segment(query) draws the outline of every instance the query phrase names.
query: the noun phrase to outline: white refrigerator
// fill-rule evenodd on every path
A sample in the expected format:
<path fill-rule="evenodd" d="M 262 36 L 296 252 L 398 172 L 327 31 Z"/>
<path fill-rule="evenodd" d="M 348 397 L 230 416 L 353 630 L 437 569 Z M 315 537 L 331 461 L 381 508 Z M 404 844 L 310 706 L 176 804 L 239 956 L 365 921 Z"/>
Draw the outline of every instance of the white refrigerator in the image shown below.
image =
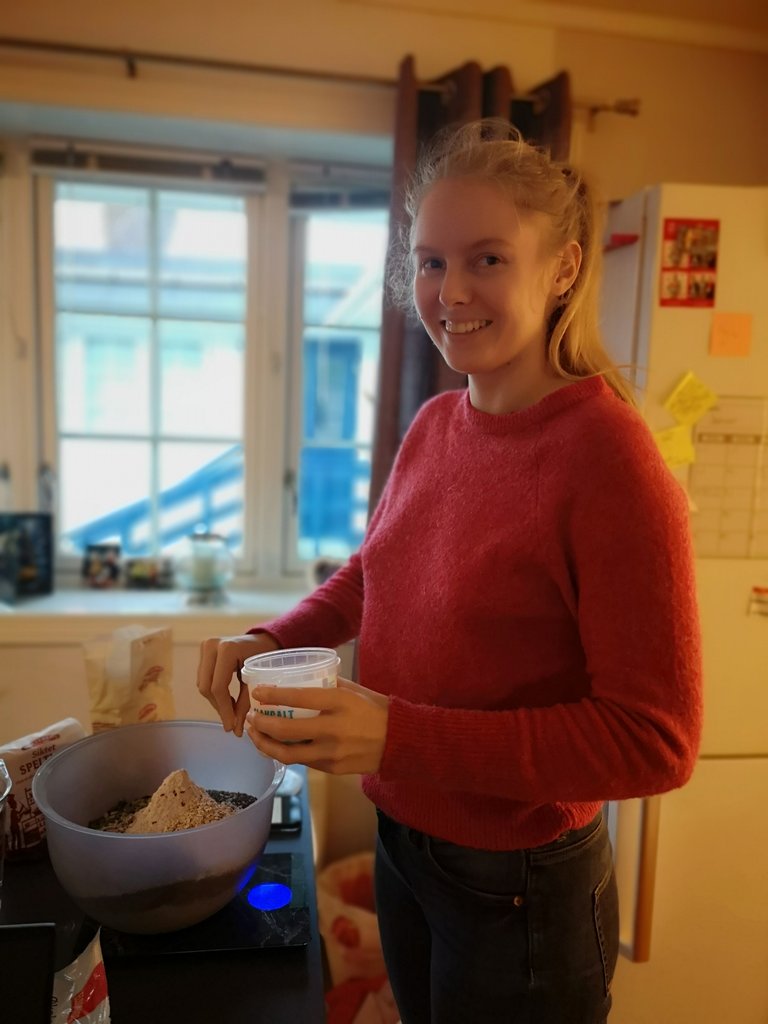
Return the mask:
<path fill-rule="evenodd" d="M 645 806 L 637 802 L 610 806 L 620 892 L 623 947 L 615 982 L 612 1024 L 768 1024 L 768 188 L 666 184 L 649 188 L 610 207 L 605 242 L 602 326 L 607 346 L 618 362 L 636 366 L 642 410 L 673 470 L 688 491 L 695 548 L 704 651 L 705 719 L 701 754 L 690 784 Z M 644 849 L 640 833 L 642 811 L 647 812 Z"/>

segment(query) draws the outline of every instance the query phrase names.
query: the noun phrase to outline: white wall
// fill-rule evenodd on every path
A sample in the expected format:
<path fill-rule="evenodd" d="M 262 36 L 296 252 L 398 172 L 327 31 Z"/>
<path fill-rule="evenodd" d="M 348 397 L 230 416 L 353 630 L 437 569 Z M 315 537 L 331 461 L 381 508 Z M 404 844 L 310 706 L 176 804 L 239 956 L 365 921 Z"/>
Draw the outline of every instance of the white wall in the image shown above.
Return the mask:
<path fill-rule="evenodd" d="M 638 118 L 601 113 L 590 122 L 587 110 L 577 110 L 574 156 L 599 180 L 608 199 L 620 199 L 647 185 L 665 182 L 716 184 L 764 184 L 768 179 L 768 139 L 762 127 L 768 88 L 768 55 L 645 39 L 629 38 L 576 31 L 558 33 L 555 58 L 557 66 L 570 70 L 576 98 L 585 103 L 606 98 L 639 98 L 642 109 Z"/>

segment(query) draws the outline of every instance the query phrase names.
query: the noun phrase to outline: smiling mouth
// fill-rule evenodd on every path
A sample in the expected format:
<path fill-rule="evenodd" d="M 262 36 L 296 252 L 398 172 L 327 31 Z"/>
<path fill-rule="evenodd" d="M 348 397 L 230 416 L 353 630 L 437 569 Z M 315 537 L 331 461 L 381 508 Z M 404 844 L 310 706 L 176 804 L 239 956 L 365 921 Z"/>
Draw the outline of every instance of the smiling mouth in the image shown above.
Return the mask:
<path fill-rule="evenodd" d="M 469 334 L 490 325 L 493 321 L 482 319 L 478 319 L 470 321 L 457 321 L 445 320 L 441 322 L 447 334 Z"/>

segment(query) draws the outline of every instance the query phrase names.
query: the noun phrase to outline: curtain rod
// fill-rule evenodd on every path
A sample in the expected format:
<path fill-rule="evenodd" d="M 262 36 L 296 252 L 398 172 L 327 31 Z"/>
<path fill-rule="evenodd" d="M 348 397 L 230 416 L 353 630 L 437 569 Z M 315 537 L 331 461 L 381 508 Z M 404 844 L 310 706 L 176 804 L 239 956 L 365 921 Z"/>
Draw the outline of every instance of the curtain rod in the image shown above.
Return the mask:
<path fill-rule="evenodd" d="M 20 38 L 0 37 L 0 48 L 45 52 L 63 55 L 117 60 L 125 65 L 126 75 L 130 78 L 137 78 L 139 62 L 165 64 L 219 71 L 269 75 L 281 77 L 300 78 L 334 83 L 353 84 L 379 88 L 394 89 L 398 84 L 396 80 L 364 75 L 257 64 L 246 62 L 230 61 L 157 52 L 81 45 Z M 450 83 L 428 82 L 418 82 L 419 90 L 444 93 L 451 89 Z M 533 100 L 533 98 L 521 95 L 513 97 L 517 100 Z"/>
<path fill-rule="evenodd" d="M 147 51 L 132 50 L 7 37 L 0 37 L 0 48 L 44 52 L 63 55 L 117 60 L 124 64 L 127 78 L 138 78 L 138 62 L 157 63 L 219 71 L 248 73 L 290 78 L 299 78 L 332 83 L 353 84 L 376 88 L 395 89 L 397 80 L 356 74 L 264 65 Z M 639 112 L 639 100 L 632 99 L 605 103 L 573 102 L 574 107 L 588 110 L 591 118 L 597 113 L 608 112 L 637 116 Z M 439 93 L 449 93 L 453 87 L 452 83 L 427 82 L 419 81 L 418 90 Z M 526 102 L 540 108 L 546 105 L 546 99 L 540 94 L 516 94 L 511 98 L 516 102 Z"/>
<path fill-rule="evenodd" d="M 127 77 L 135 79 L 138 75 L 138 63 L 157 63 L 200 68 L 210 70 L 258 74 L 356 84 L 374 87 L 393 88 L 397 84 L 394 80 L 362 75 L 263 65 L 245 62 L 231 61 L 156 52 L 105 47 L 98 47 L 39 40 L 0 37 L 0 48 L 35 51 L 82 57 L 114 59 L 124 63 Z"/>

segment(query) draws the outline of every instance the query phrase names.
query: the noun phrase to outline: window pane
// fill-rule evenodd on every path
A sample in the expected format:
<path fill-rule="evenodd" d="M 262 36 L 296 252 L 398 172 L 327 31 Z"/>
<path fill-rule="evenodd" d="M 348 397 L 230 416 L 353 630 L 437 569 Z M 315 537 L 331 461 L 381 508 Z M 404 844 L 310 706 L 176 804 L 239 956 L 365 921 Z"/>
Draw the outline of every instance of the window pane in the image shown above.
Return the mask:
<path fill-rule="evenodd" d="M 149 551 L 150 481 L 150 444 L 142 442 L 63 439 L 60 444 L 60 518 L 65 550 L 81 551 L 87 543 L 119 542 L 125 554 L 143 554 Z"/>
<path fill-rule="evenodd" d="M 161 433 L 168 435 L 239 439 L 242 431 L 244 360 L 244 328 L 242 323 L 232 324 L 179 321 L 166 321 L 159 324 L 161 383 Z"/>
<path fill-rule="evenodd" d="M 369 450 L 345 447 L 306 447 L 302 450 L 299 474 L 299 556 L 304 559 L 312 559 L 320 556 L 345 558 L 360 546 L 365 532 L 371 467 Z"/>
<path fill-rule="evenodd" d="M 374 400 L 378 363 L 379 331 L 344 331 L 313 328 L 305 331 L 303 370 L 303 444 L 338 442 L 370 444 L 373 436 Z"/>
<path fill-rule="evenodd" d="M 158 201 L 159 313 L 166 316 L 199 317 L 203 319 L 242 319 L 245 315 L 246 256 L 247 228 L 244 200 L 238 197 L 161 192 Z"/>
<path fill-rule="evenodd" d="M 378 369 L 383 273 L 388 230 L 387 210 L 310 215 L 306 227 L 303 310 L 304 316 L 303 350 L 302 429 L 299 459 L 298 557 L 308 559 L 321 556 L 345 558 L 360 545 L 366 528 L 374 415 L 374 399 Z"/>
<path fill-rule="evenodd" d="M 59 426 L 63 433 L 106 433 L 127 434 L 148 433 L 150 420 L 149 352 L 149 321 L 139 318 L 60 313 L 57 319 L 57 374 Z"/>
<path fill-rule="evenodd" d="M 60 453 L 61 530 L 68 534 L 63 547 L 73 552 L 86 542 L 119 540 L 126 554 L 148 554 L 169 549 L 201 522 L 230 538 L 234 549 L 242 544 L 243 465 L 242 436 L 247 258 L 247 215 L 244 197 L 83 182 L 56 182 L 54 194 L 54 267 L 57 400 Z M 146 438 L 137 445 L 115 440 L 115 434 Z M 105 487 L 84 484 L 90 474 L 105 478 Z M 71 435 L 91 435 L 91 443 Z"/>
<path fill-rule="evenodd" d="M 150 306 L 149 270 L 149 192 L 145 189 L 63 182 L 57 184 L 55 191 L 54 222 L 55 298 L 57 309 L 124 313 L 148 313 Z"/>
<path fill-rule="evenodd" d="M 304 324 L 371 327 L 379 328 L 381 320 L 382 288 L 384 264 L 388 235 L 388 216 L 385 210 L 350 213 L 340 213 L 310 216 L 307 227 L 307 247 L 304 296 Z"/>
<path fill-rule="evenodd" d="M 199 526 L 224 536 L 232 552 L 237 554 L 242 545 L 243 483 L 243 457 L 242 446 L 169 442 L 160 446 L 159 472 L 160 480 L 160 546 L 163 551 L 172 552 Z"/>

